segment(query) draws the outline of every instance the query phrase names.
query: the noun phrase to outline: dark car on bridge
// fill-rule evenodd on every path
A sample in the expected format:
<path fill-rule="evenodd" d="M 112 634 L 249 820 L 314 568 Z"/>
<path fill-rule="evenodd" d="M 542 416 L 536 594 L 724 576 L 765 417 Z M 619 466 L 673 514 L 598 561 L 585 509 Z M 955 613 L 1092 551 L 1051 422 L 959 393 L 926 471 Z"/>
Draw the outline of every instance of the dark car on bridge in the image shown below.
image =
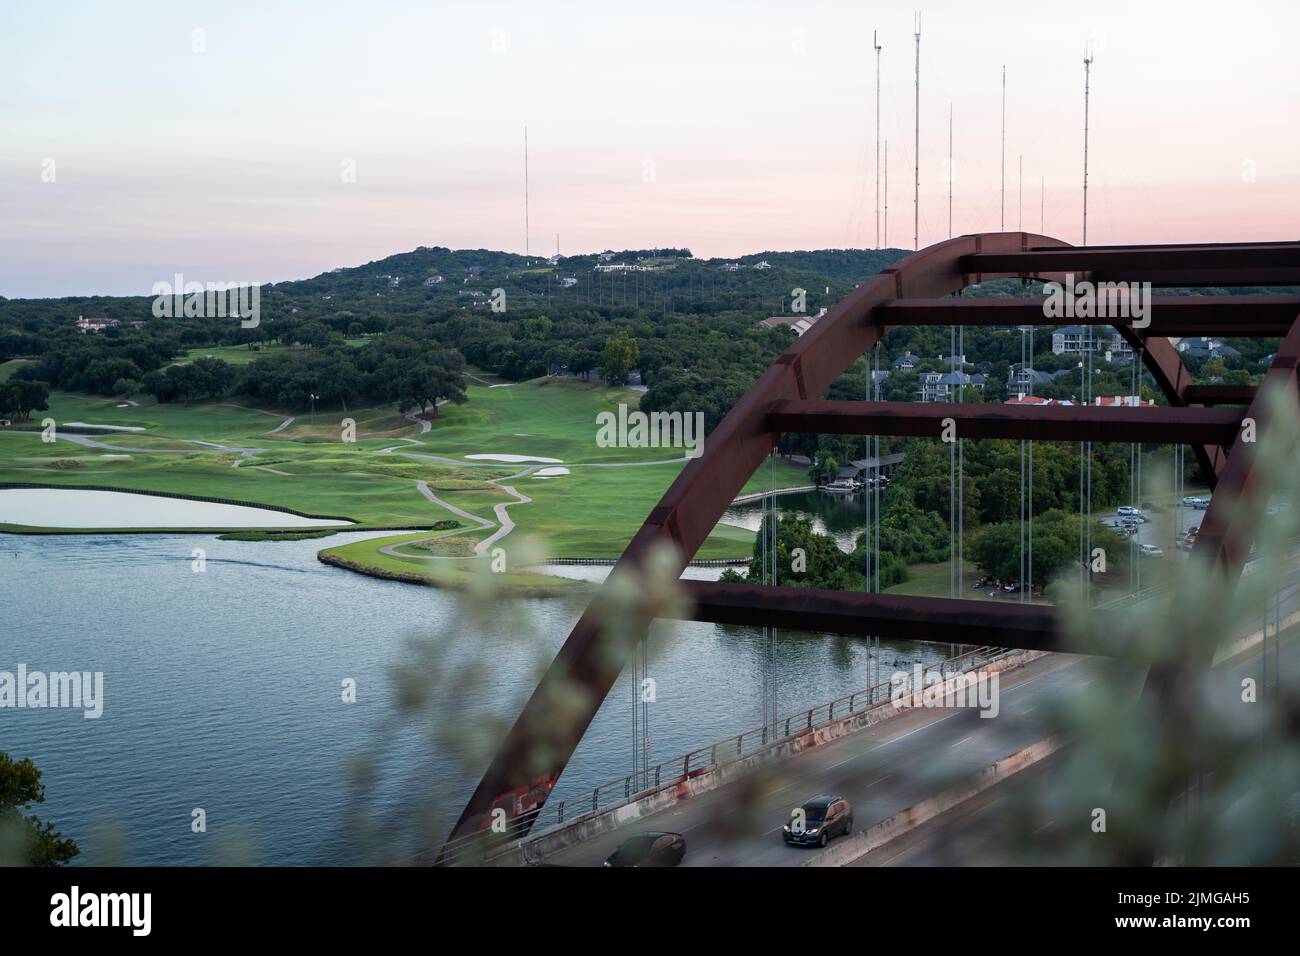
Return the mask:
<path fill-rule="evenodd" d="M 824 847 L 834 836 L 851 834 L 853 824 L 853 810 L 850 802 L 840 796 L 814 796 L 792 812 L 790 821 L 783 827 L 782 838 L 788 845 L 812 845 Z"/>
<path fill-rule="evenodd" d="M 669 832 L 649 832 L 634 836 L 620 845 L 618 849 L 605 860 L 604 867 L 670 867 L 678 865 L 683 859 L 686 848 L 685 838 L 680 834 Z"/>

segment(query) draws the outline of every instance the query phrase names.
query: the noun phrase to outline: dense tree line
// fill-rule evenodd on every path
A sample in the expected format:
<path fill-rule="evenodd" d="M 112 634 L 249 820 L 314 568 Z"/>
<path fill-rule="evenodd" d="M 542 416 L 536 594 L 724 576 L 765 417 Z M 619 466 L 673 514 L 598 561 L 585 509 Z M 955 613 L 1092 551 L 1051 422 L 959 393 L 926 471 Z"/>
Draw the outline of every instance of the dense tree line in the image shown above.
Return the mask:
<path fill-rule="evenodd" d="M 435 407 L 444 399 L 459 404 L 465 402 L 464 359 L 456 350 L 446 349 L 429 339 L 419 340 L 401 332 L 387 335 L 359 348 L 336 344 L 309 352 L 273 352 L 249 364 L 234 389 L 258 403 L 282 406 L 302 406 L 316 396 L 316 402 L 346 410 L 359 405 L 397 403 L 402 411 Z"/>

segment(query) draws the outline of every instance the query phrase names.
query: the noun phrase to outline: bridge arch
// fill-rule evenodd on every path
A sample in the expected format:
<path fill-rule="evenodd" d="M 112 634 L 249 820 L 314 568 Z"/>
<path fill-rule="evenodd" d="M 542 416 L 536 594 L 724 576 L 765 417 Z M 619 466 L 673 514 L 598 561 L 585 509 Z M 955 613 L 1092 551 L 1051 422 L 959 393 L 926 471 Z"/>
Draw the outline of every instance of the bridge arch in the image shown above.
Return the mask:
<path fill-rule="evenodd" d="M 834 431 L 853 434 L 930 434 L 929 411 L 901 403 L 816 401 L 838 376 L 896 325 L 1056 325 L 1043 317 L 1041 300 L 988 300 L 948 298 L 967 286 L 1007 276 L 1062 281 L 1067 273 L 1100 281 L 1149 281 L 1166 286 L 1300 284 L 1300 244 L 1274 243 L 1190 246 L 1074 247 L 1052 237 L 1019 232 L 960 236 L 930 246 L 867 279 L 775 360 L 707 438 L 702 456 L 689 462 L 646 519 L 546 670 L 457 821 L 450 840 L 484 828 L 497 808 L 526 827 L 550 795 L 569 759 L 656 613 L 645 607 L 615 635 L 602 625 L 602 601 L 617 588 L 643 577 L 653 554 L 670 544 L 678 575 L 785 431 Z M 1240 334 L 1289 334 L 1277 361 L 1290 363 L 1290 389 L 1295 392 L 1296 319 L 1300 296 L 1191 297 L 1169 302 L 1149 329 L 1115 326 L 1136 349 L 1169 403 L 1169 409 L 1011 408 L 949 404 L 940 407 L 977 430 L 968 437 L 1091 438 L 1108 441 L 1189 441 L 1210 481 L 1223 476 L 1242 414 L 1199 402 L 1197 387 L 1167 336 L 1237 326 Z M 971 644 L 1051 649 L 1061 626 L 1054 609 L 1044 605 L 987 606 L 960 599 L 914 598 L 692 582 L 685 588 L 695 602 L 686 619 L 739 623 L 821 622 L 825 629 L 948 641 L 953 627 L 963 628 Z M 1198 550 L 1231 548 L 1228 564 L 1244 559 L 1239 539 L 1225 533 L 1200 535 Z M 1221 533 L 1226 509 L 1212 506 L 1202 530 Z M 1236 495 L 1248 484 L 1248 471 L 1227 481 Z M 1097 649 L 1104 652 L 1105 626 L 1099 623 Z M 1235 456 L 1246 469 L 1249 453 Z"/>

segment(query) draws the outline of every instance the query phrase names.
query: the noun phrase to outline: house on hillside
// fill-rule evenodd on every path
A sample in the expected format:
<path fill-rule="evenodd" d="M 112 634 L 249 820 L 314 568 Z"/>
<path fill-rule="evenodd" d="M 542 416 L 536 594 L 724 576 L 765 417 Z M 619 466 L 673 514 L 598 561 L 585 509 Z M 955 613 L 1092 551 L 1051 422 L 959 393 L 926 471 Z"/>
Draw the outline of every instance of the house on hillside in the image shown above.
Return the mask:
<path fill-rule="evenodd" d="M 894 370 L 901 371 L 909 371 L 915 368 L 920 361 L 919 357 L 909 352 L 896 358 L 891 363 Z"/>
<path fill-rule="evenodd" d="M 1052 350 L 1054 354 L 1083 354 L 1088 351 L 1091 342 L 1091 351 L 1105 352 L 1107 362 L 1120 360 L 1132 354 L 1131 346 L 1119 333 L 1111 329 L 1078 325 L 1072 325 L 1056 329 L 1053 333 L 1052 342 Z"/>
<path fill-rule="evenodd" d="M 1011 395 L 1026 395 L 1032 393 L 1036 388 L 1053 384 L 1061 377 L 1071 374 L 1071 369 L 1063 369 L 1052 372 L 1045 372 L 1024 366 L 1012 367 L 1006 385 L 1006 392 Z"/>
<path fill-rule="evenodd" d="M 1220 340 L 1202 336 L 1182 339 L 1176 347 L 1179 352 L 1191 357 L 1204 359 L 1218 357 L 1227 358 L 1240 357 L 1240 351 L 1231 346 L 1225 344 Z"/>
<path fill-rule="evenodd" d="M 918 379 L 918 397 L 921 402 L 938 402 L 955 401 L 961 398 L 973 398 L 972 392 L 981 393 L 987 381 L 985 375 L 960 372 L 922 372 Z"/>
<path fill-rule="evenodd" d="M 758 324 L 767 328 L 774 328 L 787 327 L 794 331 L 796 337 L 801 336 L 814 326 L 827 312 L 826 308 L 822 308 L 815 316 L 800 315 L 788 316 L 775 316 L 762 320 Z"/>
<path fill-rule="evenodd" d="M 79 315 L 75 323 L 75 327 L 84 334 L 90 332 L 98 334 L 107 328 L 120 326 L 120 321 L 116 319 L 112 319 L 105 317 L 84 317 Z"/>

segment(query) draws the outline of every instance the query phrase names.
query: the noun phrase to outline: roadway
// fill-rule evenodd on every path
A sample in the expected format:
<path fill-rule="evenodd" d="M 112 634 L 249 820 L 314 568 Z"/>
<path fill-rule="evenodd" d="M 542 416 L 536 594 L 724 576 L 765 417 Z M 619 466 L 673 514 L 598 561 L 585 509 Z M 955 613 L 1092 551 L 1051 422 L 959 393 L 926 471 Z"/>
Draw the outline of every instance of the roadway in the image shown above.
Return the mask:
<path fill-rule="evenodd" d="M 854 830 L 863 828 L 925 798 L 1043 736 L 1042 713 L 1045 704 L 1069 686 L 1087 685 L 1093 678 L 1087 658 L 1059 654 L 1041 658 L 1024 667 L 1000 675 L 999 714 L 994 718 L 981 718 L 975 709 L 930 708 L 910 711 L 884 723 L 774 764 L 768 773 L 756 773 L 608 833 L 594 837 L 545 857 L 548 865 L 597 866 L 622 842 L 638 832 L 665 830 L 681 833 L 688 839 L 684 866 L 786 866 L 804 864 L 823 850 L 786 846 L 779 835 L 793 808 L 817 793 L 845 796 L 854 806 Z"/>
<path fill-rule="evenodd" d="M 1054 653 L 1000 676 L 1000 714 L 995 718 L 981 718 L 975 709 L 932 708 L 912 710 L 876 726 L 777 762 L 717 789 L 546 856 L 545 864 L 596 867 L 622 842 L 636 833 L 656 830 L 682 833 L 688 841 L 684 866 L 788 866 L 804 864 L 824 850 L 786 846 L 779 835 L 792 809 L 813 795 L 825 793 L 846 797 L 854 806 L 854 830 L 860 830 L 965 779 L 1004 756 L 1045 737 L 1045 711 L 1069 689 L 1086 687 L 1097 675 L 1088 658 Z M 1003 806 L 1004 784 L 976 797 L 923 828 L 892 843 L 892 856 L 875 851 L 867 865 L 909 859 L 921 865 L 948 863 L 956 849 L 933 835 L 963 824 L 968 828 L 961 840 L 971 844 L 962 851 L 983 862 L 997 855 L 980 837 L 991 830 L 984 814 Z M 1280 604 L 1284 616 L 1300 606 L 1300 583 L 1283 585 Z M 1256 664 L 1259 654 L 1249 652 L 1225 664 L 1235 678 Z M 1012 779 L 1034 780 L 1032 768 Z"/>
<path fill-rule="evenodd" d="M 1024 862 L 1030 858 L 1048 859 L 1058 821 L 1052 820 L 1028 836 L 1029 843 L 1026 847 L 1023 835 L 1013 849 L 1004 835 L 1015 831 L 1011 816 L 1030 793 L 1040 786 L 1065 756 L 1060 752 L 954 807 L 922 825 L 849 864 L 853 866 L 948 866 L 955 865 L 1000 866 Z M 1255 646 L 1221 664 L 1221 685 L 1229 690 L 1219 700 L 1235 700 L 1242 677 L 1251 676 L 1262 682 L 1263 672 L 1260 646 Z M 1284 671 L 1283 683 L 1292 686 L 1300 677 L 1300 656 L 1294 652 L 1300 636 L 1295 629 L 1284 633 L 1281 660 Z M 1042 851 L 1035 853 L 1036 843 L 1042 838 Z M 1275 648 L 1270 638 L 1269 653 L 1271 659 Z M 1277 678 L 1269 673 L 1270 684 Z"/>

